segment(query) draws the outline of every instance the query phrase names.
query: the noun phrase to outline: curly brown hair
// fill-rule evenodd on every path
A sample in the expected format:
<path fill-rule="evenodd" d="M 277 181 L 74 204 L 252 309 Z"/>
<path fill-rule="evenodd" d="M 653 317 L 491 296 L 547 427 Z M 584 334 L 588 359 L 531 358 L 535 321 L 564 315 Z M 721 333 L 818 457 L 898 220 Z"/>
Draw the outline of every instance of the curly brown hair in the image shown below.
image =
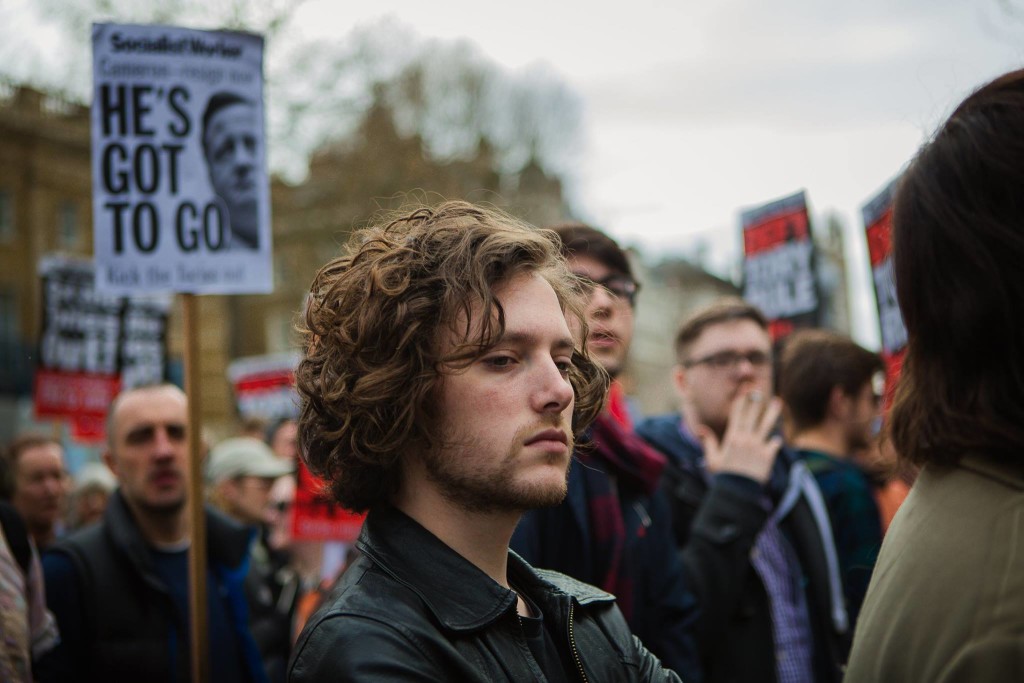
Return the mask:
<path fill-rule="evenodd" d="M 311 287 L 303 332 L 306 351 L 295 374 L 301 400 L 299 439 L 302 456 L 312 472 L 330 481 L 332 495 L 348 510 L 363 511 L 386 501 L 399 489 L 402 453 L 433 448 L 442 442 L 434 392 L 442 375 L 467 366 L 487 353 L 503 337 L 505 321 L 503 308 L 493 295 L 494 287 L 521 273 L 538 273 L 552 286 L 567 317 L 575 320 L 582 340 L 587 332 L 581 287 L 560 256 L 558 236 L 549 231 L 539 230 L 501 212 L 462 202 L 447 202 L 435 208 L 419 208 L 382 226 L 355 232 L 342 255 L 320 269 Z M 575 396 L 572 430 L 578 435 L 599 415 L 609 379 L 578 339 L 569 376 Z M 441 355 L 441 340 L 451 333 L 457 341 L 452 352 Z"/>

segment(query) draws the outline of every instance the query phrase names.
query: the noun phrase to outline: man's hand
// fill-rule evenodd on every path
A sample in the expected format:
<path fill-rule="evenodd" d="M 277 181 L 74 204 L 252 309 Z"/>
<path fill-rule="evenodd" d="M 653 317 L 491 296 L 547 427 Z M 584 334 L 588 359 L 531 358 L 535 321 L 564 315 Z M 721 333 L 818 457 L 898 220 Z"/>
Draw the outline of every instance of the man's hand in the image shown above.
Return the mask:
<path fill-rule="evenodd" d="M 766 402 L 760 392 L 751 391 L 737 396 L 731 408 L 728 425 L 720 443 L 711 429 L 703 425 L 696 426 L 695 434 L 702 442 L 707 470 L 712 473 L 726 472 L 745 476 L 763 485 L 767 482 L 782 441 L 781 436 L 769 436 L 780 414 L 782 405 L 779 399 L 773 398 Z"/>

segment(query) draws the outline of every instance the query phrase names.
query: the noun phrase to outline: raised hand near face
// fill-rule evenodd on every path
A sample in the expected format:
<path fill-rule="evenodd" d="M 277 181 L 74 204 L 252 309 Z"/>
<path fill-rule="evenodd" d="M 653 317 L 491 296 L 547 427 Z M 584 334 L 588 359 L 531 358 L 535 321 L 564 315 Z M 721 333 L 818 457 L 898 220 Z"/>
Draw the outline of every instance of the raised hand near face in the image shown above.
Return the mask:
<path fill-rule="evenodd" d="M 782 441 L 780 436 L 770 434 L 778 419 L 782 408 L 781 401 L 777 398 L 766 399 L 760 392 L 755 390 L 738 394 L 731 407 L 728 424 L 720 442 L 711 428 L 698 424 L 694 430 L 703 445 L 707 470 L 712 473 L 726 472 L 745 476 L 762 484 L 767 482 Z"/>

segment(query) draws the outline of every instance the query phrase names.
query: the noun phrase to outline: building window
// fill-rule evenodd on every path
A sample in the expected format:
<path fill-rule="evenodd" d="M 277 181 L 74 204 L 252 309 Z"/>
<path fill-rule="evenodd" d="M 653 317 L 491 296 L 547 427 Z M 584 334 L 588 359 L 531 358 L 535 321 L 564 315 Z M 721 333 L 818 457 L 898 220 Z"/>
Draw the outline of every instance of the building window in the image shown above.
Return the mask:
<path fill-rule="evenodd" d="M 77 207 L 73 202 L 65 201 L 60 204 L 58 210 L 58 239 L 59 247 L 66 248 L 70 248 L 78 246 L 79 241 L 77 211 Z"/>
<path fill-rule="evenodd" d="M 9 241 L 13 239 L 14 235 L 14 205 L 13 195 L 9 191 L 0 189 L 0 241 Z"/>

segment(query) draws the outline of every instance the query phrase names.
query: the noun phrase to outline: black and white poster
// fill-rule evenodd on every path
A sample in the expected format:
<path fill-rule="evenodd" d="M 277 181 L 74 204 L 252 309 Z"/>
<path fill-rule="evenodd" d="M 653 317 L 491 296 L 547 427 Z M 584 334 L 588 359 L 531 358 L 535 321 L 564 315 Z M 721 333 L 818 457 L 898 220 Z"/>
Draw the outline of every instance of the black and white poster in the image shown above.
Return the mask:
<path fill-rule="evenodd" d="M 272 288 L 269 182 L 266 169 L 265 118 L 263 98 L 263 37 L 235 32 L 214 32 L 153 25 L 94 24 L 93 29 L 94 94 L 91 113 L 94 204 L 94 241 L 98 289 L 121 294 L 145 292 L 240 293 L 269 292 Z"/>
<path fill-rule="evenodd" d="M 95 267 L 91 260 L 48 255 L 38 263 L 42 294 L 40 344 L 34 384 L 34 403 L 36 416 L 103 419 L 112 400 L 121 389 L 156 383 L 164 381 L 167 351 L 167 324 L 171 301 L 169 296 L 160 294 L 121 296 L 95 289 Z"/>
<path fill-rule="evenodd" d="M 741 212 L 744 247 L 744 298 L 762 311 L 769 320 L 769 329 L 773 341 L 779 341 L 796 329 L 819 325 L 821 307 L 816 274 L 815 249 L 810 230 L 810 222 L 805 192 L 801 191 L 791 195 Z"/>

